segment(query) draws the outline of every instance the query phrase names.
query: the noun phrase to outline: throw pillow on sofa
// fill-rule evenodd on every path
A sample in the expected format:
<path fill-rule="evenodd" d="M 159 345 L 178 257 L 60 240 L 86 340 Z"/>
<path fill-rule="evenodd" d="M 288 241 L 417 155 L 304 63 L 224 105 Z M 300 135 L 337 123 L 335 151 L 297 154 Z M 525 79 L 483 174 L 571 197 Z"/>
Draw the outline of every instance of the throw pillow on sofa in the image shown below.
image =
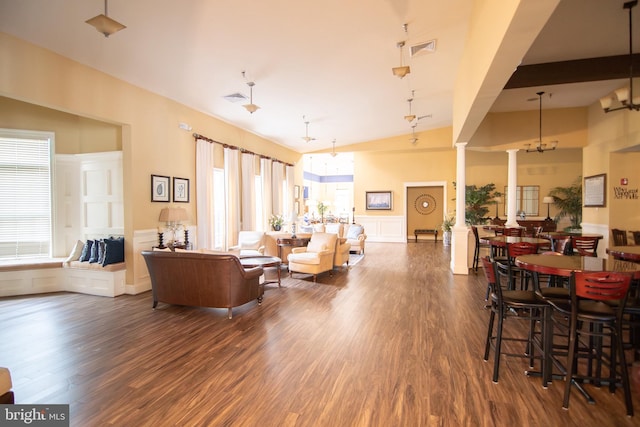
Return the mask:
<path fill-rule="evenodd" d="M 78 240 L 74 246 L 68 257 L 64 261 L 67 262 L 78 261 L 81 257 L 84 246 L 84 242 L 80 240 Z"/>
<path fill-rule="evenodd" d="M 104 260 L 102 264 L 104 266 L 117 263 L 124 262 L 124 237 L 120 237 L 118 238 L 110 238 L 104 240 L 105 246 L 105 255 Z"/>
<path fill-rule="evenodd" d="M 88 262 L 91 263 L 97 263 L 98 261 L 98 256 L 99 240 L 94 240 L 91 248 L 90 255 Z"/>
<path fill-rule="evenodd" d="M 360 226 L 356 225 L 352 225 L 351 227 L 350 225 L 347 235 L 347 239 L 358 239 L 358 236 L 363 233 L 363 228 Z"/>
<path fill-rule="evenodd" d="M 88 262 L 91 256 L 91 249 L 93 245 L 94 241 L 92 240 L 87 240 L 84 244 L 81 255 L 79 261 L 84 262 Z"/>

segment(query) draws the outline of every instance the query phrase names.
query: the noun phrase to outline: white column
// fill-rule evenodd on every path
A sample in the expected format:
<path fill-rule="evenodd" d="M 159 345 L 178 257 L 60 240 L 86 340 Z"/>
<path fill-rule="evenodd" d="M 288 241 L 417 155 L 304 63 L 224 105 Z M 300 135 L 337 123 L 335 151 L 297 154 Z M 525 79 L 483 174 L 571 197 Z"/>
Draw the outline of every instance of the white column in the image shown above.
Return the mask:
<path fill-rule="evenodd" d="M 519 149 L 507 149 L 508 157 L 508 189 L 507 212 L 507 220 L 505 226 L 510 227 L 518 227 L 517 218 L 517 208 L 516 204 L 517 200 L 516 196 L 517 188 L 517 157 L 516 155 Z"/>
<path fill-rule="evenodd" d="M 456 173 L 456 222 L 452 230 L 451 261 L 450 268 L 454 274 L 461 274 L 468 275 L 469 271 L 468 260 L 468 238 L 469 230 L 465 223 L 465 199 L 466 177 L 466 170 L 465 153 L 467 142 L 463 143 L 456 143 L 457 154 Z"/>

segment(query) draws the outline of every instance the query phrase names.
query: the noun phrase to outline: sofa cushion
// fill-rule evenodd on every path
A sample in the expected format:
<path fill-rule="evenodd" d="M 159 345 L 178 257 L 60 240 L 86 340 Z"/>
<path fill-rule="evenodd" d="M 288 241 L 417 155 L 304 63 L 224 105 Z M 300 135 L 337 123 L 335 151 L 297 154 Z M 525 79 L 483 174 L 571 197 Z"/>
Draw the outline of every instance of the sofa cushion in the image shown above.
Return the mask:
<path fill-rule="evenodd" d="M 91 249 L 90 256 L 88 262 L 91 263 L 96 263 L 98 262 L 99 254 L 99 240 L 94 240 Z"/>
<path fill-rule="evenodd" d="M 241 249 L 257 249 L 259 248 L 261 244 L 261 240 L 257 240 L 253 241 L 244 241 L 240 242 L 240 245 L 239 245 Z"/>
<path fill-rule="evenodd" d="M 342 224 L 340 223 L 329 223 L 325 225 L 325 232 L 328 233 L 336 234 L 341 237 L 342 231 Z"/>
<path fill-rule="evenodd" d="M 88 262 L 91 256 L 91 249 L 95 241 L 91 240 L 87 240 L 84 244 L 81 255 L 79 261 L 84 262 Z"/>
<path fill-rule="evenodd" d="M 358 236 L 363 233 L 363 227 L 359 225 L 351 225 L 348 230 L 347 235 L 347 239 L 358 239 Z"/>
<path fill-rule="evenodd" d="M 288 259 L 290 263 L 293 262 L 300 264 L 315 265 L 320 264 L 320 258 L 318 254 L 314 252 L 300 252 L 302 253 L 291 254 Z"/>
<path fill-rule="evenodd" d="M 69 255 L 65 261 L 66 262 L 76 261 L 80 259 L 84 246 L 84 242 L 80 240 L 78 240 L 74 246 L 72 250 Z"/>

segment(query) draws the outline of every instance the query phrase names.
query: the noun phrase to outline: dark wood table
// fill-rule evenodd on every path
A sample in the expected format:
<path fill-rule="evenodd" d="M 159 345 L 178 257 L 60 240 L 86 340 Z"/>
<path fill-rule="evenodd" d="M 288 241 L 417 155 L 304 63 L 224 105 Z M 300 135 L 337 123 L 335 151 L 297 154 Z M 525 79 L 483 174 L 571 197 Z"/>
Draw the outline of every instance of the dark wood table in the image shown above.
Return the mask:
<path fill-rule="evenodd" d="M 280 259 L 283 259 L 282 254 L 282 247 L 304 247 L 308 245 L 310 238 L 305 238 L 297 237 L 295 238 L 278 238 L 276 242 L 278 249 L 278 255 Z"/>
<path fill-rule="evenodd" d="M 634 246 L 616 246 L 605 249 L 607 253 L 617 259 L 630 261 L 635 262 L 640 262 L 640 245 Z"/>
<path fill-rule="evenodd" d="M 589 233 L 575 232 L 558 231 L 552 232 L 542 232 L 538 235 L 543 238 L 550 239 L 561 237 L 585 237 L 603 239 L 604 236 L 600 234 Z"/>
<path fill-rule="evenodd" d="M 277 271 L 277 281 L 269 281 L 265 280 L 262 284 L 278 283 L 278 287 L 281 287 L 281 264 L 282 262 L 280 258 L 271 256 L 248 256 L 244 257 L 240 257 L 240 262 L 243 267 L 248 268 L 252 268 L 260 266 L 264 268 L 271 267 L 275 267 Z"/>
<path fill-rule="evenodd" d="M 506 236 L 484 236 L 480 238 L 480 242 L 492 246 L 503 248 L 507 246 L 507 244 L 524 242 L 531 243 L 538 246 L 542 246 L 550 243 L 547 239 L 528 237 Z"/>
<path fill-rule="evenodd" d="M 564 255 L 554 255 L 535 254 L 531 255 L 523 255 L 516 258 L 515 262 L 517 266 L 526 270 L 543 274 L 547 274 L 564 277 L 569 277 L 572 272 L 585 271 L 604 271 L 627 272 L 633 273 L 634 279 L 640 279 L 640 264 L 628 261 L 611 258 L 601 258 L 586 256 Z"/>

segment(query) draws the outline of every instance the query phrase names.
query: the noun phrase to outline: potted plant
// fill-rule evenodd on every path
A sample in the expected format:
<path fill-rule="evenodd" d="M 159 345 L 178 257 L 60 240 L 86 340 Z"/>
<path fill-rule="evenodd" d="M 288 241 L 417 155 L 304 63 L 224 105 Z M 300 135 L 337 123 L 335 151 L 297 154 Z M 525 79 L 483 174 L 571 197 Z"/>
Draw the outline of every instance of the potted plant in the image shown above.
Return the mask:
<path fill-rule="evenodd" d="M 552 188 L 549 194 L 553 199 L 553 203 L 559 209 L 554 219 L 557 223 L 562 218 L 568 217 L 572 225 L 567 229 L 572 229 L 581 230 L 582 214 L 582 179 L 580 175 L 571 186 L 565 187 L 556 187 Z"/>
<path fill-rule="evenodd" d="M 269 223 L 271 227 L 274 231 L 280 231 L 285 221 L 284 217 L 282 214 L 276 215 L 277 214 L 272 214 L 269 219 Z"/>
<path fill-rule="evenodd" d="M 443 233 L 443 243 L 445 246 L 449 246 L 451 242 L 451 238 L 452 228 L 455 223 L 455 213 L 447 213 L 444 217 L 443 222 L 441 226 Z"/>
<path fill-rule="evenodd" d="M 495 184 L 490 183 L 483 186 L 469 185 L 465 186 L 465 223 L 468 225 L 474 225 L 485 224 L 488 218 L 484 218 L 489 212 L 487 205 L 492 205 L 497 203 L 496 198 L 502 196 L 502 193 L 495 190 Z M 454 188 L 457 183 L 454 182 Z"/>

